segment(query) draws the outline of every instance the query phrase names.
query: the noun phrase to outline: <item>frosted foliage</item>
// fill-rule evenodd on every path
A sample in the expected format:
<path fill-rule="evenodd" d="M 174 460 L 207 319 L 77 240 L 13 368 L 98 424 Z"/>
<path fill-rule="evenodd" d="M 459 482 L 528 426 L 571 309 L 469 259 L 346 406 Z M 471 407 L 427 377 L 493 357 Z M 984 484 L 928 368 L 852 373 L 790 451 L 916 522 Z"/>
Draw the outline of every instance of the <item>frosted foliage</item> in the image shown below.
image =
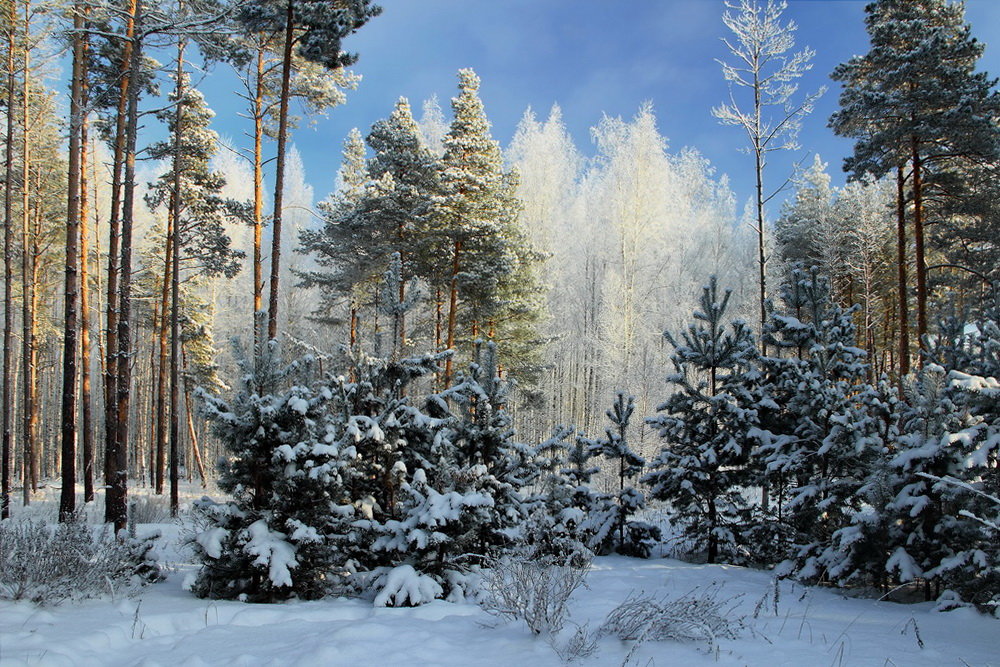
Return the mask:
<path fill-rule="evenodd" d="M 292 585 L 291 569 L 295 568 L 298 564 L 295 558 L 295 547 L 287 541 L 285 535 L 269 529 L 266 522 L 261 519 L 248 526 L 247 530 L 249 539 L 245 547 L 246 553 L 254 557 L 253 564 L 267 568 L 269 579 L 273 585 L 279 587 Z"/>
<path fill-rule="evenodd" d="M 443 591 L 441 585 L 431 577 L 418 572 L 410 565 L 400 565 L 389 572 L 380 591 L 374 601 L 375 606 L 415 606 L 429 602 L 442 596 Z"/>
<path fill-rule="evenodd" d="M 420 134 L 427 148 L 431 150 L 434 155 L 440 157 L 444 152 L 444 139 L 448 131 L 448 125 L 436 96 L 424 101 L 422 108 L 422 115 L 419 122 Z"/>
<path fill-rule="evenodd" d="M 589 433 L 602 430 L 601 417 L 617 388 L 626 387 L 635 395 L 638 413 L 651 414 L 663 384 L 661 368 L 668 364 L 668 352 L 662 342 L 662 330 L 678 327 L 687 315 L 683 306 L 713 272 L 734 291 L 732 311 L 739 315 L 753 296 L 753 239 L 737 220 L 734 198 L 724 177 L 718 178 L 703 156 L 688 148 L 671 154 L 665 138 L 659 133 L 653 108 L 646 103 L 632 119 L 604 117 L 592 130 L 596 157 L 583 158 L 566 131 L 558 106 L 542 121 L 529 110 L 522 119 L 506 159 L 520 174 L 518 196 L 523 202 L 522 219 L 530 233 L 550 254 L 544 274 L 549 284 L 550 334 L 573 330 L 574 336 L 557 336 L 547 349 L 552 370 L 544 387 L 552 398 L 550 423 L 575 423 Z M 649 429 L 639 428 L 635 444 L 642 454 L 649 453 Z"/>

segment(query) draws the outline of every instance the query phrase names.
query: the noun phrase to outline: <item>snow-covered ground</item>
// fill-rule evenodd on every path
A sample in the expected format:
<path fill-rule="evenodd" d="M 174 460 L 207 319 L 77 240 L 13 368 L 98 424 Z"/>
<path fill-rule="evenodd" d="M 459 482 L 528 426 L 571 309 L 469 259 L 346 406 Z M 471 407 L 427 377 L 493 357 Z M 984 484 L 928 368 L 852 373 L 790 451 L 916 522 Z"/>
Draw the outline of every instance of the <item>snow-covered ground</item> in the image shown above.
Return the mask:
<path fill-rule="evenodd" d="M 0 602 L 0 665 L 341 665 L 559 665 L 561 659 L 545 639 L 534 637 L 522 622 L 500 622 L 473 604 L 434 603 L 410 609 L 374 608 L 371 602 L 348 598 L 269 605 L 199 600 L 183 589 L 183 580 L 194 568 L 177 545 L 180 526 L 169 523 L 141 528 L 163 530 L 162 555 L 169 565 L 166 581 L 146 588 L 134 599 L 92 601 L 43 609 L 24 602 Z M 572 601 L 571 623 L 597 628 L 613 608 L 632 593 L 677 597 L 698 589 L 721 586 L 720 597 L 736 597 L 734 616 L 745 616 L 745 628 L 738 640 L 720 640 L 717 651 L 707 651 L 704 645 L 649 641 L 630 654 L 631 644 L 609 636 L 599 639 L 597 653 L 579 664 L 592 665 L 645 665 L 870 665 L 878 667 L 928 665 L 1000 665 L 1000 621 L 966 608 L 937 613 L 932 603 L 909 605 L 848 598 L 836 591 L 782 583 L 775 616 L 772 579 L 767 573 L 728 566 L 693 565 L 667 559 L 645 561 L 619 557 L 596 558 L 585 589 L 578 590 Z M 763 609 L 755 619 L 752 613 L 764 599 Z"/>

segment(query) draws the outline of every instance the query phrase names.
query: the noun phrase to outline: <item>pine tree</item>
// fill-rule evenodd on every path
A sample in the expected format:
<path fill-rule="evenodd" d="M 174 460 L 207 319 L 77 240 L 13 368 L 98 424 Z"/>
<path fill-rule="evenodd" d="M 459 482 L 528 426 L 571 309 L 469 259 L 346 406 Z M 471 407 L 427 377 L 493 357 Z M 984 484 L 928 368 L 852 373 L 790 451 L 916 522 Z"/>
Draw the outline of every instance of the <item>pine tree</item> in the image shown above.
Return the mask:
<path fill-rule="evenodd" d="M 184 40 L 179 43 L 174 89 L 170 96 L 173 106 L 160 111 L 159 116 L 167 125 L 171 139 L 153 144 L 149 149 L 152 157 L 170 161 L 170 167 L 151 187 L 146 200 L 151 209 L 167 206 L 168 221 L 160 311 L 160 340 L 158 433 L 156 477 L 158 491 L 162 492 L 164 441 L 167 435 L 166 424 L 169 414 L 169 468 L 171 507 L 176 514 L 179 504 L 178 469 L 180 429 L 180 403 L 181 327 L 180 298 L 181 273 L 186 269 L 188 279 L 200 274 L 233 276 L 238 270 L 242 253 L 233 251 L 225 228 L 228 210 L 232 208 L 219 194 L 226 183 L 221 175 L 210 168 L 210 161 L 217 149 L 218 135 L 208 127 L 214 114 L 205 104 L 203 96 L 189 85 L 189 76 L 183 69 Z M 168 327 L 169 331 L 169 373 L 167 359 Z M 170 397 L 167 407 L 166 396 L 168 384 Z"/>
<path fill-rule="evenodd" d="M 996 465 L 1000 428 L 996 397 L 1000 394 L 1000 329 L 997 324 L 1000 307 L 994 293 L 971 328 L 966 320 L 973 318 L 951 316 L 942 320 L 937 335 L 928 341 L 929 362 L 907 386 L 908 405 L 901 420 L 900 448 L 891 463 L 900 478 L 888 510 L 899 532 L 886 568 L 904 582 L 924 579 L 926 599 L 934 598 L 933 583 L 939 592 L 947 587 L 969 601 L 987 605 L 1000 595 L 997 567 L 1000 561 L 995 532 L 979 518 L 995 513 L 990 496 L 997 497 L 1000 486 Z"/>
<path fill-rule="evenodd" d="M 406 286 L 418 276 L 428 275 L 427 260 L 420 252 L 422 241 L 417 230 L 426 230 L 434 196 L 437 191 L 438 161 L 424 145 L 407 101 L 401 97 L 389 118 L 375 123 L 368 137 L 374 156 L 364 165 L 364 148 L 349 137 L 345 150 L 341 192 L 335 202 L 326 206 L 324 226 L 320 229 L 303 231 L 300 241 L 302 250 L 316 256 L 321 265 L 331 267 L 332 273 L 314 271 L 303 275 L 305 285 L 320 285 L 328 290 L 328 298 L 352 292 L 377 278 L 395 253 L 400 257 L 401 269 L 398 294 L 392 297 L 394 302 L 406 302 Z M 406 334 L 405 320 L 399 320 L 392 349 L 403 350 Z"/>
<path fill-rule="evenodd" d="M 323 301 L 322 306 L 329 315 L 324 318 L 317 312 L 314 316 L 324 319 L 335 318 L 333 314 L 339 300 L 349 294 L 349 348 L 355 350 L 358 340 L 358 324 L 361 286 L 370 279 L 377 264 L 374 253 L 381 251 L 376 245 L 366 242 L 371 231 L 357 213 L 367 188 L 371 185 L 368 175 L 365 144 L 360 131 L 353 128 L 344 142 L 336 192 L 329 199 L 318 205 L 325 221 L 320 229 L 303 231 L 300 235 L 300 250 L 311 254 L 317 264 L 325 270 L 314 270 L 299 274 L 304 286 L 320 288 Z M 352 248 L 359 261 L 353 261 L 354 254 L 341 252 L 341 248 Z"/>
<path fill-rule="evenodd" d="M 318 63 L 331 71 L 355 63 L 358 57 L 341 49 L 342 41 L 362 27 L 370 19 L 381 13 L 381 8 L 367 0 L 352 0 L 342 3 L 321 2 L 306 0 L 270 0 L 241 6 L 239 20 L 252 32 L 284 33 L 281 61 L 282 67 L 279 100 L 277 139 L 277 156 L 273 205 L 270 292 L 268 314 L 268 339 L 274 339 L 277 334 L 277 318 L 280 263 L 283 195 L 293 60 L 293 48 L 307 61 Z"/>
<path fill-rule="evenodd" d="M 672 359 L 675 370 L 667 379 L 677 389 L 657 410 L 664 414 L 646 419 L 666 442 L 650 466 L 652 470 L 641 479 L 650 486 L 650 496 L 672 503 L 695 549 L 704 549 L 709 563 L 737 556 L 741 531 L 747 520 L 748 506 L 740 488 L 748 482 L 746 462 L 755 443 L 754 428 L 757 424 L 756 363 L 755 340 L 748 326 L 738 319 L 727 327 L 724 319 L 731 294 L 728 290 L 720 300 L 716 281 L 713 276 L 701 294 L 699 309 L 694 312 L 696 323 L 690 324 L 679 342 L 667 331 L 664 335 L 675 348 Z"/>
<path fill-rule="evenodd" d="M 473 360 L 467 371 L 459 375 L 453 386 L 441 393 L 441 397 L 456 404 L 457 419 L 452 437 L 455 449 L 455 464 L 459 469 L 480 465 L 496 480 L 493 495 L 495 503 L 490 519 L 477 526 L 474 542 L 478 553 L 486 553 L 489 549 L 508 545 L 513 540 L 509 532 L 524 520 L 526 513 L 522 489 L 534 482 L 538 474 L 532 449 L 513 439 L 512 419 L 508 407 L 513 383 L 500 377 L 496 343 L 491 342 L 475 344 Z"/>
<path fill-rule="evenodd" d="M 295 596 L 307 599 L 322 596 L 327 590 L 332 569 L 337 562 L 327 535 L 337 523 L 337 507 L 341 504 L 338 448 L 327 443 L 322 415 L 324 404 L 334 397 L 329 389 L 308 386 L 309 362 L 281 366 L 274 341 L 256 349 L 254 360 L 241 359 L 242 385 L 236 395 L 228 401 L 203 394 L 208 416 L 214 421 L 217 434 L 226 447 L 229 462 L 219 481 L 220 488 L 234 497 L 226 504 L 203 500 L 195 507 L 205 525 L 192 542 L 203 564 L 191 588 L 198 596 L 259 602 L 280 600 Z"/>
<path fill-rule="evenodd" d="M 1000 132 L 993 120 L 1000 112 L 1000 94 L 984 73 L 973 71 L 983 49 L 964 22 L 964 5 L 943 0 L 877 0 L 866 7 L 866 28 L 872 45 L 867 53 L 837 67 L 831 77 L 843 84 L 839 109 L 829 122 L 836 133 L 856 139 L 854 154 L 845 161 L 845 170 L 858 177 L 869 172 L 877 177 L 896 169 L 899 182 L 899 267 L 905 262 L 903 168 L 909 162 L 914 234 L 918 341 L 922 348 L 928 329 L 927 244 L 925 240 L 926 190 L 938 175 L 963 161 L 978 162 L 995 161 L 1000 153 Z M 905 275 L 901 272 L 899 289 L 904 311 Z"/>
<path fill-rule="evenodd" d="M 814 270 L 808 273 L 794 270 L 784 290 L 785 314 L 773 313 L 764 332 L 779 355 L 763 358 L 770 408 L 762 417 L 761 426 L 767 431 L 772 442 L 758 453 L 772 481 L 778 520 L 792 529 L 789 566 L 803 579 L 823 578 L 840 557 L 831 546 L 833 533 L 847 524 L 852 512 L 859 510 L 857 493 L 869 473 L 874 450 L 886 445 L 878 440 L 874 414 L 867 409 L 876 401 L 865 381 L 867 373 L 864 351 L 856 347 L 851 308 L 845 311 L 832 301 L 828 282 Z"/>
<path fill-rule="evenodd" d="M 631 449 L 628 439 L 629 426 L 635 407 L 634 397 L 626 395 L 619 390 L 611 409 L 606 411 L 606 415 L 613 425 L 606 429 L 605 437 L 594 442 L 594 452 L 599 454 L 609 461 L 618 479 L 618 487 L 616 497 L 616 506 L 615 531 L 617 535 L 617 545 L 619 549 L 630 550 L 636 545 L 630 545 L 626 537 L 626 529 L 629 517 L 646 506 L 643 493 L 631 485 L 626 486 L 626 481 L 634 479 L 643 469 L 646 460 Z"/>
<path fill-rule="evenodd" d="M 431 244 L 420 252 L 435 262 L 427 271 L 432 284 L 442 286 L 449 295 L 445 347 L 455 349 L 459 335 L 458 326 L 463 323 L 474 339 L 482 333 L 507 343 L 528 343 L 526 352 L 535 346 L 530 330 L 540 306 L 539 290 L 531 268 L 537 257 L 530 249 L 516 222 L 519 205 L 515 197 L 516 180 L 512 174 L 504 172 L 500 147 L 490 134 L 490 126 L 478 93 L 480 79 L 470 68 L 459 71 L 459 94 L 452 102 L 454 117 L 445 142 L 441 187 L 432 216 L 433 227 L 420 235 Z M 530 359 L 518 353 L 511 362 L 528 370 Z M 445 384 L 452 378 L 452 363 L 446 362 Z"/>

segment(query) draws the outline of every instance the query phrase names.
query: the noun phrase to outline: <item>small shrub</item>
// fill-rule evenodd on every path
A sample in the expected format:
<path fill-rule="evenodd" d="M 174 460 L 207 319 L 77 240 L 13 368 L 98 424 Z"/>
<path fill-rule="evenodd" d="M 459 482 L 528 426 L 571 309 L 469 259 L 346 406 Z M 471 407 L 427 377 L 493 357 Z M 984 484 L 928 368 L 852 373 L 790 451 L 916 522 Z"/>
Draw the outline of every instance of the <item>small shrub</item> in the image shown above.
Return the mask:
<path fill-rule="evenodd" d="M 130 524 L 134 525 L 143 524 L 156 524 L 169 522 L 171 520 L 169 507 L 166 500 L 162 498 L 156 498 L 145 496 L 130 499 L 129 506 L 128 517 Z"/>
<path fill-rule="evenodd" d="M 108 529 L 96 530 L 79 520 L 53 525 L 34 519 L 0 521 L 0 598 L 14 600 L 28 600 L 40 605 L 57 604 L 67 599 L 78 600 L 106 595 L 117 596 L 134 594 L 140 586 L 160 579 L 160 568 L 151 555 L 156 535 L 140 539 L 123 532 L 118 538 Z"/>
<path fill-rule="evenodd" d="M 549 558 L 530 560 L 514 554 L 495 559 L 483 574 L 483 597 L 481 604 L 487 612 L 503 618 L 523 620 L 534 634 L 556 635 L 563 629 L 567 617 L 569 599 L 578 588 L 584 585 L 589 568 L 589 560 L 582 568 Z"/>
<path fill-rule="evenodd" d="M 710 651 L 715 649 L 719 639 L 736 639 L 744 627 L 743 617 L 733 617 L 732 610 L 736 598 L 719 598 L 719 587 L 713 586 L 705 590 L 696 589 L 680 597 L 672 599 L 641 595 L 630 596 L 610 613 L 600 629 L 600 635 L 611 635 L 623 640 L 634 640 L 637 646 L 646 641 L 671 641 L 705 643 Z"/>

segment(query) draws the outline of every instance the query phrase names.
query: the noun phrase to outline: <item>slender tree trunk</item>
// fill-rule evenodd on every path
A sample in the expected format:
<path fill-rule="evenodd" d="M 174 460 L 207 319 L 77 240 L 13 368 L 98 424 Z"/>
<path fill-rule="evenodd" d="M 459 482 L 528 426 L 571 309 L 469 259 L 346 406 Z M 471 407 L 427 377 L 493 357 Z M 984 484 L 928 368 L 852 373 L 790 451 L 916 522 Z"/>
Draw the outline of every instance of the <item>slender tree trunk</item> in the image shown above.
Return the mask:
<path fill-rule="evenodd" d="M 87 37 L 83 34 L 83 60 L 82 64 L 81 99 L 84 109 L 81 120 L 80 143 L 80 291 L 81 329 L 81 405 L 84 493 L 84 502 L 89 503 L 95 499 L 94 479 L 95 457 L 91 381 L 90 310 L 88 286 L 89 242 L 88 220 L 89 204 L 89 180 L 87 172 L 88 156 L 87 147 L 89 131 L 86 107 L 89 92 L 86 80 L 89 54 L 89 45 Z"/>
<path fill-rule="evenodd" d="M 37 491 L 38 484 L 40 448 L 37 444 L 37 438 L 40 410 L 38 382 L 38 358 L 37 331 L 38 291 L 32 287 L 27 297 L 30 316 L 27 321 L 27 329 L 25 339 L 26 365 L 24 394 L 25 398 L 25 413 L 24 470 L 25 477 L 23 495 L 25 505 L 29 504 L 31 493 Z M 41 225 L 41 205 L 36 197 L 31 225 L 32 229 L 30 271 L 29 285 L 35 286 L 39 280 L 39 258 L 42 252 L 39 236 Z M 41 191 L 41 173 L 35 173 L 35 192 Z"/>
<path fill-rule="evenodd" d="M 78 334 L 79 246 L 80 225 L 81 171 L 80 157 L 81 149 L 83 62 L 83 2 L 76 2 L 73 11 L 73 55 L 69 136 L 65 276 L 61 452 L 62 458 L 60 510 L 60 521 L 69 520 L 75 511 L 76 452 L 77 418 L 76 414 Z"/>
<path fill-rule="evenodd" d="M 29 504 L 34 470 L 35 434 L 37 430 L 36 373 L 35 315 L 38 247 L 37 236 L 37 226 L 33 224 L 30 200 L 31 183 L 28 127 L 25 123 L 22 139 L 22 181 L 21 185 L 22 205 L 22 357 L 22 410 L 24 486 L 23 490 L 24 504 Z M 28 92 L 26 87 L 23 96 L 23 112 L 27 110 Z"/>
<path fill-rule="evenodd" d="M 275 176 L 275 188 L 272 221 L 272 240 L 268 327 L 268 339 L 277 338 L 277 329 L 282 217 L 284 177 L 288 128 L 288 114 L 292 60 L 294 8 L 292 0 L 288 0 L 286 12 L 286 25 L 283 50 L 281 89 L 279 104 L 279 123 L 277 139 L 277 156 Z"/>
<path fill-rule="evenodd" d="M 12 445 L 11 411 L 13 404 L 12 398 L 13 316 L 12 300 L 13 276 L 13 212 L 12 208 L 13 186 L 14 125 L 15 65 L 15 28 L 16 22 L 15 3 L 11 2 L 9 6 L 7 50 L 7 112 L 6 133 L 4 227 L 4 293 L 3 370 L 3 402 L 0 408 L 0 428 L 2 432 L 0 450 L 2 461 L 2 473 L 0 483 L 0 518 L 10 518 L 10 492 Z"/>
<path fill-rule="evenodd" d="M 162 462 L 158 462 L 158 455 L 164 451 L 162 445 L 166 436 L 159 436 L 166 429 L 165 400 L 167 390 L 164 383 L 167 362 L 161 347 L 167 344 L 165 340 L 166 296 L 162 296 L 162 304 L 154 303 L 152 308 L 150 349 L 149 356 L 149 390 L 141 393 L 148 397 L 149 411 L 152 415 L 148 432 L 149 447 L 148 452 L 142 446 L 138 450 L 148 456 L 149 487 L 157 494 L 162 494 Z M 148 459 L 140 455 L 135 460 L 141 464 Z M 160 291 L 166 293 L 166 275 Z M 138 478 L 146 484 L 145 474 L 139 474 Z M 169 251 L 163 262 L 169 267 Z M 164 358 L 158 360 L 158 353 L 163 354 Z M 172 238 L 168 233 L 167 242 Z"/>
<path fill-rule="evenodd" d="M 130 391 L 132 354 L 130 318 L 131 298 L 132 239 L 135 190 L 135 158 L 138 121 L 138 107 L 139 95 L 138 86 L 128 86 L 128 93 L 122 215 L 121 224 L 118 321 L 118 347 L 116 359 L 116 389 L 118 426 L 115 435 L 113 479 L 108 492 L 107 513 L 114 525 L 116 532 L 125 528 L 127 523 L 127 495 Z M 138 70 L 142 61 L 142 43 L 137 37 L 141 31 L 142 5 L 141 0 L 135 0 L 133 24 L 136 36 L 133 40 L 129 63 L 130 70 L 134 75 Z"/>
<path fill-rule="evenodd" d="M 192 448 L 192 455 L 198 469 L 199 475 L 201 479 L 203 488 L 207 488 L 207 478 L 205 469 L 198 442 L 198 439 L 194 425 L 193 418 L 193 414 L 190 397 L 191 393 L 189 376 L 187 373 L 187 355 L 182 341 L 181 348 L 182 360 L 185 372 L 184 381 L 184 395 L 185 407 L 189 436 L 191 440 Z"/>
<path fill-rule="evenodd" d="M 907 251 L 905 202 L 905 180 L 903 166 L 899 165 L 897 169 L 897 282 L 899 326 L 899 342 L 898 361 L 900 379 L 909 373 L 909 320 L 907 290 Z"/>
<path fill-rule="evenodd" d="M 121 64 L 115 127 L 115 138 L 112 171 L 107 277 L 105 370 L 104 381 L 105 407 L 105 484 L 108 496 L 104 521 L 117 524 L 125 520 L 125 485 L 115 490 L 116 474 L 120 460 L 127 462 L 127 451 L 120 459 L 118 451 L 118 357 L 119 267 L 120 263 L 122 174 L 126 151 L 128 104 L 131 91 L 133 60 L 132 54 L 135 35 L 136 0 L 128 0 L 128 16 Z"/>
<path fill-rule="evenodd" d="M 253 302 L 254 313 L 253 320 L 253 338 L 255 349 L 262 343 L 261 323 L 257 314 L 263 310 L 262 298 L 263 286 L 262 245 L 263 211 L 263 155 L 262 144 L 264 132 L 263 122 L 264 118 L 264 51 L 262 47 L 257 50 L 256 69 L 255 94 L 252 107 L 252 113 L 254 120 L 254 198 L 253 221 Z"/>
<path fill-rule="evenodd" d="M 454 350 L 456 326 L 457 322 L 458 292 L 458 278 L 462 246 L 462 240 L 454 241 L 452 273 L 450 284 L 449 306 L 447 330 L 446 349 Z M 446 388 L 450 386 L 452 378 L 453 359 L 454 353 L 446 359 L 445 376 L 444 384 Z"/>
<path fill-rule="evenodd" d="M 443 299 L 441 286 L 437 286 L 435 293 L 435 328 L 434 351 L 436 353 L 441 351 L 441 342 L 443 318 Z M 434 381 L 435 390 L 441 390 L 441 378 L 440 367 L 436 366 Z"/>
<path fill-rule="evenodd" d="M 155 452 L 153 481 L 156 495 L 162 495 L 164 491 L 164 473 L 168 435 L 168 408 L 169 376 L 168 372 L 170 341 L 170 292 L 172 281 L 172 256 L 176 224 L 174 198 L 171 192 L 168 216 L 165 249 L 163 261 L 164 270 L 160 293 L 159 318 L 154 320 L 157 330 L 155 338 L 159 353 L 155 369 L 156 405 L 155 409 L 156 427 L 154 434 L 154 448 Z"/>
<path fill-rule="evenodd" d="M 184 72 L 183 68 L 186 40 L 182 38 L 178 40 L 176 80 L 176 91 L 177 105 L 175 114 L 175 127 L 173 165 L 173 225 L 171 297 L 170 402 L 170 446 L 169 450 L 170 480 L 170 501 L 171 515 L 176 517 L 179 510 L 179 460 L 180 438 L 179 425 L 180 403 L 180 336 L 179 285 L 181 230 L 182 195 L 181 188 L 181 134 L 183 127 Z"/>
<path fill-rule="evenodd" d="M 927 316 L 927 299 L 926 266 L 923 222 L 922 171 L 922 158 L 919 152 L 919 144 L 917 138 L 913 137 L 911 142 L 912 152 L 914 221 L 916 289 L 917 311 L 917 327 L 918 347 L 921 352 L 917 359 L 918 367 L 922 366 L 925 343 L 925 337 L 928 333 Z"/>

